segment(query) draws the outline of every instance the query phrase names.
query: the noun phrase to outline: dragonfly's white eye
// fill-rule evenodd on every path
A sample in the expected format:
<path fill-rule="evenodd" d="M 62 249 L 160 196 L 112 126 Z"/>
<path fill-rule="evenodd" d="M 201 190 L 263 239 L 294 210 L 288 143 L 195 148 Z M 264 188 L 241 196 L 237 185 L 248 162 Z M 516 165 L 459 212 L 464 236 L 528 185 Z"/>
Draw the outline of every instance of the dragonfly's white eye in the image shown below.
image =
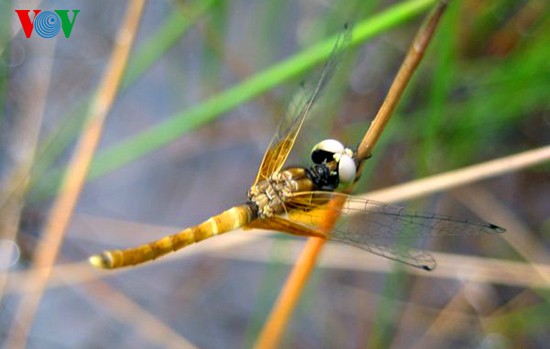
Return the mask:
<path fill-rule="evenodd" d="M 340 156 L 338 164 L 338 174 L 340 183 L 344 184 L 348 184 L 352 182 L 355 178 L 357 169 L 355 162 L 349 154 L 345 153 Z"/>
<path fill-rule="evenodd" d="M 334 155 L 344 152 L 345 148 L 343 144 L 336 140 L 332 139 L 327 139 L 322 141 L 314 146 L 311 152 L 311 157 L 313 162 L 317 164 L 321 164 L 324 162 L 329 162 L 335 160 Z"/>

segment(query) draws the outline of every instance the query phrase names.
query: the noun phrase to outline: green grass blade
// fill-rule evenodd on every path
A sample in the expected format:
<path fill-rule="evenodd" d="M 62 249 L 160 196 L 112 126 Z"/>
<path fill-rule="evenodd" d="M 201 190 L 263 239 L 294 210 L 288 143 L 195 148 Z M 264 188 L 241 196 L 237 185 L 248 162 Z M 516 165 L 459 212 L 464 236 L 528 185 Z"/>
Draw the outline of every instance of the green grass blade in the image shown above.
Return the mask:
<path fill-rule="evenodd" d="M 183 134 L 217 118 L 220 114 L 225 113 L 283 82 L 298 76 L 328 58 L 336 38 L 335 35 L 253 76 L 234 87 L 214 96 L 197 106 L 179 113 L 162 123 L 99 153 L 92 164 L 88 178 L 96 178 L 133 161 L 177 139 Z M 433 0 L 411 0 L 394 6 L 383 12 L 356 24 L 354 28 L 350 46 L 355 46 L 418 15 L 430 8 L 437 1 Z M 50 196 L 59 181 L 61 172 L 56 171 L 51 175 L 46 177 L 39 187 L 38 191 Z"/>
<path fill-rule="evenodd" d="M 172 14 L 155 34 L 140 46 L 136 59 L 130 61 L 121 86 L 123 90 L 132 84 L 157 61 L 163 56 L 165 52 L 177 42 L 182 36 L 213 4 L 213 0 L 208 0 L 204 1 L 199 1 L 193 6 L 177 4 L 175 6 L 183 7 Z"/>

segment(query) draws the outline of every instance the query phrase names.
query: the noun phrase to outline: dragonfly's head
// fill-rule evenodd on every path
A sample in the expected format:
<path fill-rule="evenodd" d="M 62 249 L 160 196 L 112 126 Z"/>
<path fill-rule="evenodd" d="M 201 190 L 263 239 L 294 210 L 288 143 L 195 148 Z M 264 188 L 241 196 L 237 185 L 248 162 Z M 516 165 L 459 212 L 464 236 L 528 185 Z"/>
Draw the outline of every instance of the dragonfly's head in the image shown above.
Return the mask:
<path fill-rule="evenodd" d="M 344 185 L 347 185 L 353 182 L 356 176 L 357 167 L 353 155 L 353 151 L 338 141 L 333 139 L 326 139 L 315 145 L 311 152 L 312 161 L 316 164 L 326 164 L 335 169 L 339 182 Z"/>

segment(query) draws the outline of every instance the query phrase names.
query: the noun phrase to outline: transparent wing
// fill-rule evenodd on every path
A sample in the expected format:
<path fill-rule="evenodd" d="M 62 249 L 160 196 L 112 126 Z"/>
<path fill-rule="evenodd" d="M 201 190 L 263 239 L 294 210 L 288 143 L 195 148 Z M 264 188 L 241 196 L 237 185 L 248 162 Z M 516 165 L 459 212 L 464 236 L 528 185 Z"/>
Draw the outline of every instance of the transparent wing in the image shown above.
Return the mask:
<path fill-rule="evenodd" d="M 256 178 L 253 185 L 268 178 L 273 173 L 280 170 L 285 162 L 293 146 L 305 119 L 308 115 L 323 88 L 330 79 L 341 57 L 341 53 L 349 40 L 351 36 L 351 27 L 346 26 L 343 32 L 338 35 L 331 54 L 324 67 L 315 85 L 304 89 L 295 107 L 289 109 L 286 115 L 280 123 L 267 149 L 261 164 Z"/>
<path fill-rule="evenodd" d="M 278 222 L 278 229 L 295 235 L 323 236 L 328 239 L 345 243 L 384 257 L 426 270 L 431 270 L 435 268 L 436 264 L 432 256 L 418 244 L 433 236 L 457 236 L 489 233 L 503 233 L 504 229 L 489 223 L 461 219 L 428 213 L 421 213 L 396 206 L 354 197 L 342 193 L 320 192 L 297 193 L 287 204 L 288 215 L 280 219 L 288 221 L 283 224 Z M 341 215 L 331 234 L 324 234 L 320 228 L 327 217 L 336 214 Z M 335 197 L 346 198 L 344 204 L 340 207 L 327 204 Z"/>

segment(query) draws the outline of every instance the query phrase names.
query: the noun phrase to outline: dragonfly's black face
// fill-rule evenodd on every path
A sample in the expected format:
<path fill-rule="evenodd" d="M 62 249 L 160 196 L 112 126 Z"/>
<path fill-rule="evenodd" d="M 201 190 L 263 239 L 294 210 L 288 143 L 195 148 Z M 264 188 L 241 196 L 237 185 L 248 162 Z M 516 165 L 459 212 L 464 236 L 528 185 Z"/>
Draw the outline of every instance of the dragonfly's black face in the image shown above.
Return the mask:
<path fill-rule="evenodd" d="M 317 190 L 328 191 L 334 191 L 338 187 L 339 183 L 339 178 L 338 174 L 336 170 L 330 168 L 328 163 L 324 162 L 326 163 L 318 164 L 306 169 L 307 177 L 312 181 L 314 185 Z"/>

